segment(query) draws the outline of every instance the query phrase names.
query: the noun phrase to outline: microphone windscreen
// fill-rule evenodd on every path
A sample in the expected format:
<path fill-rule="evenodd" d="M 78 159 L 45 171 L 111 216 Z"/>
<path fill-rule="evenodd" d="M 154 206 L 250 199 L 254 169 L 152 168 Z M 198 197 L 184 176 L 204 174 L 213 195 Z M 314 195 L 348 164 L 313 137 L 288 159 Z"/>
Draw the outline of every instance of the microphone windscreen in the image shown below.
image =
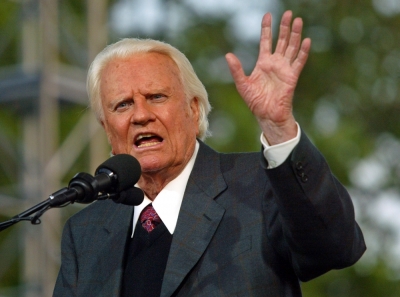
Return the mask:
<path fill-rule="evenodd" d="M 120 192 L 117 198 L 113 198 L 114 203 L 119 203 L 127 205 L 135 206 L 141 204 L 144 198 L 144 192 L 140 189 L 136 187 L 133 187 L 121 192 Z"/>
<path fill-rule="evenodd" d="M 127 154 L 118 154 L 108 159 L 103 163 L 96 169 L 96 175 L 103 169 L 107 169 L 116 174 L 117 178 L 117 187 L 116 185 L 117 192 L 119 192 L 132 187 L 136 184 L 140 177 L 141 173 L 141 168 L 139 163 L 136 158 L 131 155 Z"/>

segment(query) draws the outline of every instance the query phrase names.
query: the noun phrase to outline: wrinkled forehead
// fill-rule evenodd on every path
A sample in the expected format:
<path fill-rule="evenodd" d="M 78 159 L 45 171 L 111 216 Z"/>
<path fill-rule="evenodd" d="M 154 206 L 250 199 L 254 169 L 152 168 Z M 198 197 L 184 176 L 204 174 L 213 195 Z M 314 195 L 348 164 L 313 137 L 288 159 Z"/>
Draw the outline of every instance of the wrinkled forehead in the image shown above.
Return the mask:
<path fill-rule="evenodd" d="M 157 92 L 175 94 L 187 98 L 186 93 L 180 77 L 178 68 L 174 61 L 169 57 L 163 54 L 155 53 L 142 53 L 123 57 L 119 57 L 109 61 L 102 73 L 100 81 L 100 98 L 104 99 L 104 96 L 121 96 L 129 91 L 147 93 Z"/>
<path fill-rule="evenodd" d="M 102 73 L 107 70 L 111 67 L 121 67 L 121 65 L 130 65 L 126 66 L 133 70 L 139 71 L 148 65 L 160 69 L 164 68 L 178 76 L 180 76 L 180 72 L 178 66 L 172 58 L 166 54 L 157 52 L 140 52 L 138 53 L 133 53 L 121 56 L 115 56 L 105 61 L 102 71 Z"/>
<path fill-rule="evenodd" d="M 178 66 L 172 58 L 165 54 L 156 52 L 143 52 L 120 56 L 116 56 L 110 59 L 105 63 L 100 76 L 102 82 L 114 78 L 118 80 L 121 77 L 127 76 L 136 77 L 142 77 L 146 76 L 150 79 L 156 80 L 161 78 L 166 79 L 167 77 L 176 84 L 180 84 L 183 88 L 184 85 L 180 70 Z"/>

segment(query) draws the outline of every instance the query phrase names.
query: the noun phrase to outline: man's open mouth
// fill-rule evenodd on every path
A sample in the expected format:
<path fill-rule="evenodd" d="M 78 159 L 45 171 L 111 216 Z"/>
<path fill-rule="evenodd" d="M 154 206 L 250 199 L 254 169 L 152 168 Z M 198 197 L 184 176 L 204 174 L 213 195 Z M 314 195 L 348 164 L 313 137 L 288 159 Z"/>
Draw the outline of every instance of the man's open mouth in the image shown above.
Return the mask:
<path fill-rule="evenodd" d="M 135 146 L 136 146 L 139 148 L 148 147 L 156 145 L 162 142 L 163 140 L 162 138 L 157 135 L 149 133 L 147 134 L 140 134 L 137 138 L 135 142 Z"/>

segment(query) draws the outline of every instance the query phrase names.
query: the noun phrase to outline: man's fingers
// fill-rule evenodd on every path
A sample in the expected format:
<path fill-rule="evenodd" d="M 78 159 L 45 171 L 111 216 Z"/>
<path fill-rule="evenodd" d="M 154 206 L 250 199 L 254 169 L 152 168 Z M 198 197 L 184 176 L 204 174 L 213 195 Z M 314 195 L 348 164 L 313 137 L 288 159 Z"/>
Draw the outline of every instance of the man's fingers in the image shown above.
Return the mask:
<path fill-rule="evenodd" d="M 293 22 L 292 29 L 288 46 L 285 52 L 285 57 L 291 62 L 293 62 L 296 57 L 297 57 L 299 50 L 301 42 L 301 36 L 303 24 L 303 22 L 301 18 L 296 18 Z"/>
<path fill-rule="evenodd" d="M 301 47 L 296 59 L 294 61 L 292 65 L 292 67 L 297 76 L 299 76 L 301 72 L 307 61 L 311 46 L 311 39 L 309 38 L 305 38 L 302 43 L 301 46 Z"/>
<path fill-rule="evenodd" d="M 283 15 L 281 20 L 279 33 L 278 40 L 275 52 L 279 54 L 284 55 L 287 47 L 288 46 L 288 42 L 290 37 L 292 13 L 291 11 L 286 11 Z"/>
<path fill-rule="evenodd" d="M 232 76 L 236 85 L 238 86 L 244 83 L 246 77 L 242 67 L 241 63 L 237 57 L 233 54 L 229 53 L 225 55 L 225 56 Z"/>
<path fill-rule="evenodd" d="M 265 14 L 262 20 L 261 34 L 260 39 L 260 55 L 261 55 L 265 53 L 271 53 L 272 51 L 272 17 L 270 13 L 266 13 L 268 14 Z"/>

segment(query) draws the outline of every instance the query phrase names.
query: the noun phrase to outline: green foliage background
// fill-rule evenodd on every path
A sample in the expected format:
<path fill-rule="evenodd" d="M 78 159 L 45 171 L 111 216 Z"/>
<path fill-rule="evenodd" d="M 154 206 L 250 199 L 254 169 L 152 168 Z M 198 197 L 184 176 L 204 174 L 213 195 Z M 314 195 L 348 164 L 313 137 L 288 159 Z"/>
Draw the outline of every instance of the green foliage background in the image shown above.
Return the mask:
<path fill-rule="evenodd" d="M 349 189 L 354 195 L 358 219 L 372 248 L 356 266 L 339 271 L 333 271 L 303 285 L 305 297 L 400 296 L 400 287 L 398 261 L 393 250 L 398 235 L 392 226 L 377 223 L 374 217 L 382 214 L 371 214 L 370 206 L 379 198 L 389 191 L 400 202 L 400 149 L 400 90 L 400 5 L 393 1 L 353 0 L 284 0 L 272 2 L 259 0 L 247 3 L 263 11 L 272 10 L 275 22 L 279 20 L 283 10 L 290 9 L 304 20 L 304 35 L 313 38 L 312 51 L 297 87 L 294 104 L 294 112 L 299 124 L 325 156 L 334 173 Z M 251 71 L 258 55 L 258 40 L 238 35 L 232 26 L 232 20 L 238 12 L 234 10 L 208 12 L 200 11 L 187 1 L 179 0 L 157 1 L 164 12 L 156 30 L 147 30 L 142 26 L 133 26 L 123 33 L 116 31 L 110 22 L 109 43 L 128 36 L 149 37 L 164 40 L 181 49 L 193 63 L 196 71 L 208 90 L 213 110 L 210 116 L 211 129 L 214 135 L 206 142 L 219 151 L 242 151 L 259 150 L 259 130 L 255 121 L 237 93 L 224 60 L 225 52 L 235 52 L 242 61 L 247 72 Z M 21 174 L 17 164 L 22 145 L 21 128 L 21 115 L 16 107 L 0 103 L 0 194 L 18 196 L 18 180 Z M 60 2 L 60 33 L 61 51 L 59 59 L 64 63 L 86 69 L 88 64 L 85 6 L 85 2 L 78 0 L 64 0 Z M 7 78 L 10 70 L 20 63 L 21 51 L 21 19 L 24 15 L 19 1 L 1 0 L 0 8 L 0 79 Z M 85 110 L 85 106 L 64 105 L 62 110 L 60 127 L 61 143 Z M 368 185 L 359 182 L 354 170 L 364 161 L 367 165 L 374 160 L 385 173 L 383 179 L 372 178 L 381 182 Z M 21 285 L 18 257 L 13 256 L 9 261 L 14 261 L 0 280 L 0 296 L 7 296 L 7 288 Z M 18 239 L 13 238 L 11 230 L 0 233 L 0 244 L 7 243 L 8 251 L 18 244 Z M 70 176 L 87 168 L 87 150 L 71 169 Z M 16 213 L 11 209 L 8 214 L 1 213 L 0 222 Z M 110 1 L 110 13 L 120 1 Z M 65 218 L 78 209 L 65 210 Z M 387 9 L 388 3 L 394 5 L 391 9 Z M 170 23 L 179 23 L 174 28 Z M 139 2 L 132 0 L 132 5 Z"/>

